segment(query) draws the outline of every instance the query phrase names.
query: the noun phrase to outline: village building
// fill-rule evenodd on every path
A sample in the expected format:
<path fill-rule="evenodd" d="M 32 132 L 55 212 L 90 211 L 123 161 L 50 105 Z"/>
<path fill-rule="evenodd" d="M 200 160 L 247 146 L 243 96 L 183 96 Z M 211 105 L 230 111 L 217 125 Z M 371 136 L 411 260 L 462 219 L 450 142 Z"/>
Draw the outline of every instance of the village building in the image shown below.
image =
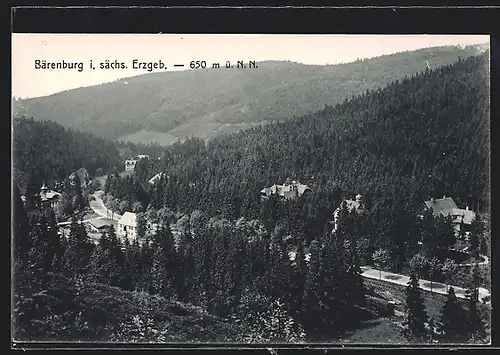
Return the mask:
<path fill-rule="evenodd" d="M 341 211 L 345 208 L 350 213 L 354 212 L 358 214 L 363 214 L 367 212 L 366 206 L 365 206 L 362 195 L 357 194 L 354 200 L 348 199 L 343 201 L 338 208 L 334 211 L 333 216 L 333 220 L 334 226 L 333 231 L 336 231 L 337 229 Z"/>
<path fill-rule="evenodd" d="M 117 236 L 122 237 L 128 236 L 128 237 L 133 239 L 137 238 L 137 227 L 136 214 L 131 212 L 125 212 L 119 220 L 118 223 Z"/>
<path fill-rule="evenodd" d="M 137 155 L 136 158 L 137 160 L 144 159 L 150 159 L 149 155 L 144 155 L 145 154 L 141 155 Z"/>
<path fill-rule="evenodd" d="M 424 202 L 418 213 L 418 217 L 422 218 L 425 210 L 430 209 L 435 217 L 441 216 L 446 217 L 451 216 L 454 230 L 457 234 L 461 231 L 469 231 L 471 225 L 476 216 L 474 211 L 470 210 L 468 206 L 464 209 L 459 208 L 451 197 L 442 196 L 444 197 L 440 199 L 435 199 L 433 198 Z"/>
<path fill-rule="evenodd" d="M 265 199 L 273 195 L 277 195 L 282 197 L 286 199 L 294 199 L 303 195 L 306 194 L 306 195 L 313 192 L 308 186 L 295 181 L 290 181 L 288 178 L 283 185 L 277 185 L 275 184 L 269 187 L 266 187 L 260 191 L 260 196 Z"/>
<path fill-rule="evenodd" d="M 151 178 L 148 182 L 149 184 L 153 185 L 162 178 L 166 176 L 166 174 L 161 172 L 159 173 L 158 173 Z"/>
<path fill-rule="evenodd" d="M 44 182 L 40 190 L 40 202 L 43 208 L 55 208 L 57 203 L 61 197 L 61 194 L 55 191 L 48 189 Z"/>
<path fill-rule="evenodd" d="M 89 230 L 96 233 L 100 233 L 108 230 L 113 226 L 116 231 L 118 224 L 118 222 L 114 220 L 105 218 L 95 218 L 88 221 Z"/>
<path fill-rule="evenodd" d="M 133 172 L 138 161 L 139 160 L 133 159 L 127 159 L 125 162 L 125 171 L 129 172 Z"/>

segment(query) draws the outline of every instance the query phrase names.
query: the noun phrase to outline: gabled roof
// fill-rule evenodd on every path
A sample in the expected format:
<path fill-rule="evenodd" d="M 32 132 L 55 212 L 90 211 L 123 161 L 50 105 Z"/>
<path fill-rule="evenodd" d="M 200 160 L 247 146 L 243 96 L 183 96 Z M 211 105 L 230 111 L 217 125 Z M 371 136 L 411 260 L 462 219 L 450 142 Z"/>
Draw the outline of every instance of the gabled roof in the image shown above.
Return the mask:
<path fill-rule="evenodd" d="M 306 185 L 300 184 L 297 186 L 299 194 L 303 194 L 305 191 L 312 190 Z"/>
<path fill-rule="evenodd" d="M 432 209 L 434 216 L 441 215 L 445 217 L 450 216 L 455 217 L 455 221 L 464 223 L 465 224 L 471 224 L 475 217 L 475 213 L 473 211 L 466 209 L 459 209 L 451 197 L 446 197 L 444 198 L 425 201 L 425 206 Z"/>
<path fill-rule="evenodd" d="M 135 227 L 136 227 L 136 214 L 134 213 L 129 212 L 125 212 L 119 220 L 118 223 L 119 224 Z"/>
<path fill-rule="evenodd" d="M 425 205 L 429 208 L 432 209 L 435 215 L 442 214 L 446 216 L 452 213 L 453 209 L 458 209 L 458 208 L 454 201 L 451 197 L 445 197 L 445 198 L 429 200 L 430 201 L 425 201 Z"/>
<path fill-rule="evenodd" d="M 155 175 L 148 181 L 150 184 L 154 184 L 155 182 L 159 180 L 164 176 L 165 176 L 165 173 L 161 172 Z"/>
<path fill-rule="evenodd" d="M 342 208 L 344 201 L 346 205 L 346 207 L 349 212 L 358 211 L 360 212 L 364 210 L 364 206 L 362 202 L 348 199 L 349 200 L 344 200 L 338 208 L 337 210 L 339 210 Z"/>
<path fill-rule="evenodd" d="M 295 187 L 298 195 L 302 195 L 306 191 L 311 191 L 311 189 L 306 185 L 298 183 L 294 181 L 290 184 L 280 185 L 274 184 L 270 187 L 266 187 L 259 192 L 264 193 L 267 195 L 276 194 L 286 197 L 291 197 L 295 195 Z"/>
<path fill-rule="evenodd" d="M 110 227 L 112 224 L 116 229 L 117 222 L 114 220 L 102 218 L 97 218 L 90 220 L 87 222 L 96 228 L 99 229 L 107 227 Z"/>
<path fill-rule="evenodd" d="M 48 190 L 45 194 L 41 196 L 41 200 L 43 201 L 47 201 L 58 198 L 62 195 L 61 194 L 57 192 L 52 190 Z"/>
<path fill-rule="evenodd" d="M 471 224 L 472 222 L 475 218 L 475 214 L 474 212 L 470 210 L 458 209 L 453 209 L 452 214 L 452 216 L 455 216 L 458 221 L 465 224 Z"/>

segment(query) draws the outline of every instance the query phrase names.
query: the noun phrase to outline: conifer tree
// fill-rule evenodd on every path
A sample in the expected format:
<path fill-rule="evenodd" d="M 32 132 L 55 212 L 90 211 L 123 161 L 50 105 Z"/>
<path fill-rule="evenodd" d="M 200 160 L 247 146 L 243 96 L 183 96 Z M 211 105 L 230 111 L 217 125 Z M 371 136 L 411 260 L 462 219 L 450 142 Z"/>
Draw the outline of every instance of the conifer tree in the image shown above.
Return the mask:
<path fill-rule="evenodd" d="M 441 339 L 446 342 L 454 343 L 463 341 L 464 337 L 467 333 L 467 323 L 466 312 L 459 302 L 455 294 L 453 286 L 449 288 L 447 298 L 441 310 L 440 325 Z"/>
<path fill-rule="evenodd" d="M 304 325 L 306 332 L 319 333 L 322 329 L 321 320 L 325 318 L 324 307 L 321 296 L 324 292 L 321 272 L 320 257 L 320 247 L 317 241 L 313 241 L 310 248 L 310 257 L 308 271 L 305 282 L 303 308 L 301 314 L 302 323 Z"/>
<path fill-rule="evenodd" d="M 29 220 L 25 210 L 18 186 L 14 183 L 14 195 L 13 197 L 14 209 L 13 213 L 14 225 L 13 231 L 14 235 L 14 239 L 13 243 L 15 252 L 15 260 L 17 265 L 21 266 L 25 265 L 31 245 L 31 241 L 29 237 L 30 229 Z"/>
<path fill-rule="evenodd" d="M 292 266 L 293 267 L 292 272 L 290 294 L 290 313 L 293 317 L 297 317 L 300 313 L 302 305 L 304 292 L 305 284 L 307 273 L 307 264 L 305 260 L 305 256 L 304 245 L 301 240 L 298 245 L 294 260 Z"/>
<path fill-rule="evenodd" d="M 64 256 L 64 267 L 63 269 L 66 274 L 70 276 L 75 275 L 84 275 L 87 271 L 87 267 L 89 263 L 92 250 L 92 245 L 89 237 L 88 236 L 82 223 L 79 223 L 74 217 L 71 222 L 67 245 Z"/>
<path fill-rule="evenodd" d="M 484 337 L 485 333 L 485 329 L 483 321 L 480 313 L 478 308 L 479 296 L 479 286 L 481 282 L 481 278 L 478 263 L 477 265 L 477 261 L 472 268 L 470 276 L 469 285 L 466 291 L 466 296 L 468 307 L 467 321 L 468 325 L 469 333 L 473 342 L 480 340 Z"/>
<path fill-rule="evenodd" d="M 427 334 L 426 323 L 428 320 L 427 312 L 426 312 L 417 277 L 413 271 L 410 280 L 406 289 L 406 316 L 404 334 L 410 341 L 417 342 L 421 342 L 425 341 Z"/>
<path fill-rule="evenodd" d="M 476 218 L 472 221 L 470 234 L 469 235 L 469 249 L 473 257 L 474 262 L 479 259 L 479 253 L 480 249 L 481 241 L 483 237 L 484 226 L 481 217 L 478 215 L 476 215 Z"/>

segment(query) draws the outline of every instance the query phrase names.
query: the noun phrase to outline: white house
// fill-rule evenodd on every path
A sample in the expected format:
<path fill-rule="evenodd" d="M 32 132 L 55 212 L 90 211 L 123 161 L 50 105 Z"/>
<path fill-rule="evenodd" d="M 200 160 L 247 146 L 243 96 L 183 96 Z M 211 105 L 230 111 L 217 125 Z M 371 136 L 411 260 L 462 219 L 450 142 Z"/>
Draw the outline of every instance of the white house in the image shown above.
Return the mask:
<path fill-rule="evenodd" d="M 134 159 L 127 159 L 125 162 L 125 170 L 129 172 L 133 172 L 134 170 L 138 160 Z"/>
<path fill-rule="evenodd" d="M 137 238 L 137 229 L 136 214 L 131 212 L 125 212 L 119 220 L 118 223 L 117 236 L 122 237 L 128 236 L 128 237 L 133 239 Z"/>

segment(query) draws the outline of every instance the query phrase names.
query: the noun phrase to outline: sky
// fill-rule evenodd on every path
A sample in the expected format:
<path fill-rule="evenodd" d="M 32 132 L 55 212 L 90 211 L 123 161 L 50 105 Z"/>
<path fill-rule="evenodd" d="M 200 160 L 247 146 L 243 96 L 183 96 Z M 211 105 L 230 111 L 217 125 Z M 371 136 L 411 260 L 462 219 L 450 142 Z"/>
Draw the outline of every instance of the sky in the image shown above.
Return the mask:
<path fill-rule="evenodd" d="M 463 45 L 489 43 L 489 35 L 238 35 L 147 34 L 136 35 L 79 34 L 12 34 L 12 95 L 17 98 L 26 98 L 50 95 L 61 91 L 110 82 L 124 78 L 149 73 L 145 68 L 133 69 L 133 60 L 136 59 L 140 62 L 163 62 L 169 70 L 197 70 L 188 68 L 191 61 L 206 61 L 208 68 L 216 61 L 222 66 L 228 60 L 234 63 L 239 60 L 257 62 L 267 60 L 287 60 L 308 64 L 336 64 L 354 61 L 359 58 L 367 58 L 404 51 L 447 45 Z M 71 69 L 36 69 L 35 60 L 50 62 L 83 62 L 83 70 Z M 124 62 L 128 69 L 100 69 L 98 64 L 106 60 Z M 185 68 L 174 68 L 173 64 L 184 64 Z M 92 60 L 95 69 L 90 68 L 89 61 Z"/>

